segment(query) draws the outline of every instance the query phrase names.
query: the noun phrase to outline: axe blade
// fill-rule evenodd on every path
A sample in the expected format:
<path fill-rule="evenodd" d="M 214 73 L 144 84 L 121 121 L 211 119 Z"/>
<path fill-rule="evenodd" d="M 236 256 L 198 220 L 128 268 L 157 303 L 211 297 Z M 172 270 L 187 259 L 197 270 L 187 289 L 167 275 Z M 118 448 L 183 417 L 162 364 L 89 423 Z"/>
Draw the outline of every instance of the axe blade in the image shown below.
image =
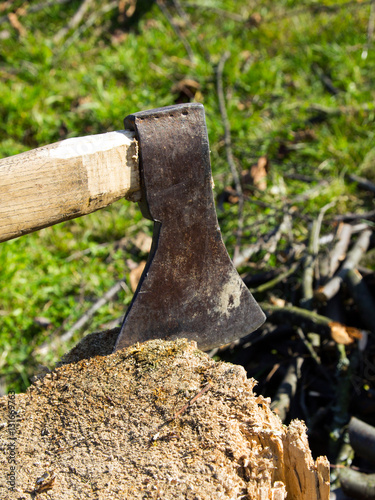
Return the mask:
<path fill-rule="evenodd" d="M 151 110 L 130 115 L 125 120 L 125 128 L 133 129 L 139 142 L 140 168 L 142 196 L 140 207 L 144 216 L 154 221 L 154 230 L 152 247 L 146 266 L 124 320 L 115 348 L 118 350 L 136 343 L 158 338 L 171 340 L 182 337 L 196 341 L 200 349 L 206 350 L 228 343 L 257 329 L 265 320 L 264 314 L 242 281 L 229 257 L 222 238 L 216 214 L 213 194 L 208 139 L 203 105 L 192 103 Z"/>

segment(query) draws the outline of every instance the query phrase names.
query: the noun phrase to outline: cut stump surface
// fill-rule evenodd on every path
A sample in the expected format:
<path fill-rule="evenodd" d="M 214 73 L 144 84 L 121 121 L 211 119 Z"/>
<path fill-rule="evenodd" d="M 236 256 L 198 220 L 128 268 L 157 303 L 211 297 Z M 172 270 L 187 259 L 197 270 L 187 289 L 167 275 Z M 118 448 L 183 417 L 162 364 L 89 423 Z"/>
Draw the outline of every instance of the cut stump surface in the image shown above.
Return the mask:
<path fill-rule="evenodd" d="M 253 393 L 254 380 L 248 380 L 242 367 L 212 360 L 192 343 L 181 339 L 173 342 L 155 340 L 136 345 L 110 355 L 77 360 L 77 349 L 66 357 L 63 364 L 37 381 L 23 394 L 3 396 L 0 401 L 0 499 L 43 499 L 58 500 L 97 499 L 101 500 L 130 499 L 220 499 L 329 500 L 329 463 L 324 456 L 314 461 L 309 450 L 304 423 L 295 420 L 286 428 L 269 407 L 269 401 Z M 13 402 L 17 413 L 12 414 Z M 13 478 L 16 486 L 11 491 Z"/>

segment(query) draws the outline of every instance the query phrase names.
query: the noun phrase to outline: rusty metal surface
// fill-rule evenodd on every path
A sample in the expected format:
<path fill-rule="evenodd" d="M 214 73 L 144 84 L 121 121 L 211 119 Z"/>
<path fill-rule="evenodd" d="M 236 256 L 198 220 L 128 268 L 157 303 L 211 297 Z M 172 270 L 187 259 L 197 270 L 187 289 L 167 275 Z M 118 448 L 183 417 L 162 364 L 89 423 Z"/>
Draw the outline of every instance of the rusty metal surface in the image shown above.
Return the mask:
<path fill-rule="evenodd" d="M 116 345 L 115 350 L 140 342 L 155 338 L 174 339 L 181 337 L 197 341 L 199 347 L 206 350 L 229 342 L 253 331 L 264 322 L 265 316 L 242 281 L 230 259 L 223 242 L 216 214 L 212 189 L 208 139 L 203 106 L 199 104 L 184 104 L 137 113 L 125 118 L 125 127 L 136 131 L 140 149 L 140 167 L 142 187 L 142 200 L 140 204 L 143 215 L 154 221 L 153 244 L 147 264 L 123 323 Z"/>

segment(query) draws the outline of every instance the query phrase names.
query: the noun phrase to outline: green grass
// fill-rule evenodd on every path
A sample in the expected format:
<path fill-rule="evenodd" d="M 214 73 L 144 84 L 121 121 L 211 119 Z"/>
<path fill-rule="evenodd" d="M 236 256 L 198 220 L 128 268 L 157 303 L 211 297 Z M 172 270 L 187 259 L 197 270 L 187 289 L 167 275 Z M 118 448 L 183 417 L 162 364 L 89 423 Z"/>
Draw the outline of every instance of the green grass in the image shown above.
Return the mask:
<path fill-rule="evenodd" d="M 293 234 L 297 241 L 307 236 L 308 223 L 326 203 L 335 199 L 334 213 L 370 209 L 372 204 L 345 181 L 345 173 L 356 173 L 359 165 L 375 143 L 374 71 L 375 67 L 375 47 L 370 47 L 367 58 L 362 58 L 369 15 L 369 3 L 334 1 L 247 1 L 211 0 L 200 4 L 221 9 L 246 18 L 258 14 L 260 23 L 239 22 L 213 9 L 194 6 L 182 1 L 186 16 L 183 20 L 172 5 L 168 6 L 195 56 L 191 61 L 183 43 L 157 5 L 150 2 L 138 22 L 118 20 L 118 9 L 98 16 L 86 30 L 72 31 L 58 44 L 53 41 L 54 34 L 68 22 L 81 3 L 74 1 L 18 17 L 25 31 L 22 35 L 4 20 L 0 26 L 3 36 L 0 47 L 0 156 L 4 157 L 68 137 L 98 133 L 123 128 L 122 119 L 131 112 L 175 103 L 178 95 L 171 90 L 184 78 L 195 79 L 200 87 L 194 98 L 205 105 L 217 194 L 231 181 L 223 139 L 224 127 L 219 111 L 216 83 L 216 66 L 226 49 L 232 54 L 225 65 L 223 78 L 234 153 L 239 169 L 247 169 L 262 155 L 267 155 L 271 165 L 267 191 L 253 194 L 254 198 L 275 207 L 268 210 L 245 202 L 245 246 L 256 238 L 260 230 L 252 231 L 253 223 L 262 218 L 261 232 L 268 232 L 280 219 L 283 200 L 290 200 L 311 186 L 282 177 L 285 173 L 298 172 L 312 177 L 317 181 L 328 178 L 330 184 L 306 202 L 296 203 L 298 211 L 293 223 Z M 139 260 L 145 256 L 131 252 L 131 245 L 116 251 L 116 242 L 125 236 L 131 240 L 140 230 L 151 232 L 150 224 L 142 220 L 137 208 L 124 200 L 105 210 L 0 245 L 0 270 L 3 284 L 0 291 L 0 368 L 5 385 L 24 391 L 38 361 L 51 367 L 61 352 L 52 352 L 44 358 L 34 359 L 33 350 L 56 331 L 65 331 L 122 276 L 128 277 L 127 259 Z M 124 291 L 117 299 L 100 310 L 84 331 L 79 332 L 65 348 L 69 349 L 79 338 L 123 314 L 132 296 Z M 237 207 L 225 203 L 219 214 L 224 238 L 231 253 L 235 243 L 234 233 L 238 223 Z M 323 85 L 321 75 L 328 76 L 337 92 L 333 94 Z M 48 328 L 40 326 L 34 319 L 41 316 L 51 321 Z M 331 12 L 312 8 L 325 4 L 339 7 Z M 298 132 L 311 131 L 310 140 L 298 139 Z M 91 250 L 74 260 L 68 259 L 73 253 Z M 329 113 L 314 111 L 316 105 L 327 108 Z M 81 28 L 94 12 L 93 8 L 82 21 Z M 23 2 L 14 2 L 7 14 Z M 96 2 L 95 10 L 105 4 Z"/>

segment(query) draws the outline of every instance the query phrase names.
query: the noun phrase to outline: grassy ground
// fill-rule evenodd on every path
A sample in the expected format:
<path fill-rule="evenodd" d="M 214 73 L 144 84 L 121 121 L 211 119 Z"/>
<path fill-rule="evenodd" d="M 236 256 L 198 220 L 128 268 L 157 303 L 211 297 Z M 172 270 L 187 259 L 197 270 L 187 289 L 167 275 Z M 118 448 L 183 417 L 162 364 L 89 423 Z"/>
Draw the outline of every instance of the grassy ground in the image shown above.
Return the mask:
<path fill-rule="evenodd" d="M 120 129 L 124 116 L 135 111 L 172 104 L 182 100 L 195 100 L 203 103 L 206 110 L 216 191 L 219 195 L 232 180 L 226 156 L 223 118 L 219 110 L 217 68 L 226 50 L 230 52 L 223 68 L 222 80 L 236 166 L 240 170 L 247 169 L 262 156 L 267 156 L 270 166 L 266 191 L 253 190 L 250 199 L 268 204 L 264 207 L 245 200 L 243 248 L 255 241 L 259 233 L 266 233 L 280 221 L 284 204 L 290 201 L 296 208 L 292 231 L 295 243 L 307 237 L 309 224 L 327 202 L 334 201 L 331 214 L 370 210 L 373 206 L 370 198 L 358 195 L 355 186 L 347 182 L 345 175 L 357 171 L 365 156 L 375 145 L 375 122 L 374 89 L 375 47 L 366 48 L 371 2 L 315 1 L 215 0 L 196 3 L 183 1 L 167 3 L 136 2 L 136 12 L 132 12 L 133 2 L 114 3 L 93 1 L 81 23 L 58 41 L 55 35 L 67 25 L 82 3 L 75 1 L 54 5 L 32 12 L 37 3 L 16 1 L 4 2 L 0 27 L 0 156 L 4 157 L 68 137 Z M 129 279 L 128 259 L 138 262 L 145 256 L 130 244 L 140 231 L 150 234 L 150 225 L 142 220 L 136 207 L 124 200 L 105 210 L 0 245 L 2 286 L 0 290 L 0 367 L 3 385 L 20 391 L 27 387 L 38 362 L 50 366 L 81 337 L 104 326 L 123 314 L 131 298 L 130 291 L 121 292 L 115 300 L 102 307 L 85 329 L 81 329 L 68 344 L 39 358 L 33 354 L 36 347 L 55 335 L 65 331 L 120 278 Z M 233 254 L 238 223 L 238 205 L 225 202 L 218 209 L 224 238 L 229 250 Z M 305 201 L 298 201 L 297 195 L 322 180 L 330 181 Z M 272 256 L 265 265 L 260 253 L 253 258 L 260 270 L 279 265 Z M 286 177 L 293 172 L 311 177 L 311 185 Z M 130 239 L 123 245 L 116 244 L 124 235 Z M 17 17 L 6 15 L 16 11 Z"/>

